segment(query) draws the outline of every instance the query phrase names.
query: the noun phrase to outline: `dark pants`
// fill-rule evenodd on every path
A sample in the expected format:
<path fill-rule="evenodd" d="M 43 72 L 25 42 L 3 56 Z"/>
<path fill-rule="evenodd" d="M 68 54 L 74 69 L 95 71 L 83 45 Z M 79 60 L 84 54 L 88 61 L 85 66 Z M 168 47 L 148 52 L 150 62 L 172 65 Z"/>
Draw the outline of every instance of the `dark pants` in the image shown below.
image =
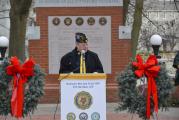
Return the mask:
<path fill-rule="evenodd" d="M 177 69 L 175 76 L 175 86 L 179 85 L 179 69 Z"/>

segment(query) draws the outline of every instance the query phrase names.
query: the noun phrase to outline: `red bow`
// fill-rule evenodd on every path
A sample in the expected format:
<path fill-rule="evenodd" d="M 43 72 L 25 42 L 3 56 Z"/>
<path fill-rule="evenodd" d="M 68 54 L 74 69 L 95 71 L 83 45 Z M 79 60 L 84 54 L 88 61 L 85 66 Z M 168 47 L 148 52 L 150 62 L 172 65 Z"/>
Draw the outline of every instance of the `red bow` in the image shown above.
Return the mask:
<path fill-rule="evenodd" d="M 150 118 L 150 99 L 151 95 L 153 98 L 154 106 L 154 110 L 157 114 L 158 112 L 158 101 L 157 88 L 156 83 L 154 79 L 156 77 L 157 77 L 160 70 L 160 66 L 157 66 L 158 62 L 155 55 L 150 55 L 145 64 L 143 64 L 142 56 L 138 55 L 136 57 L 137 62 L 133 62 L 132 65 L 138 69 L 136 70 L 135 71 L 135 75 L 138 77 L 143 77 L 141 76 L 146 75 L 148 79 L 148 86 L 147 95 L 146 114 L 147 118 Z"/>
<path fill-rule="evenodd" d="M 34 69 L 33 71 L 35 63 L 32 59 L 27 60 L 23 65 L 20 65 L 20 63 L 17 57 L 11 57 L 10 62 L 11 62 L 11 66 L 10 64 L 6 69 L 8 75 L 13 76 L 13 88 L 11 100 L 11 108 L 12 116 L 14 116 L 18 118 L 22 117 L 23 108 L 24 98 L 24 90 L 23 85 L 27 82 L 27 78 L 34 75 Z"/>

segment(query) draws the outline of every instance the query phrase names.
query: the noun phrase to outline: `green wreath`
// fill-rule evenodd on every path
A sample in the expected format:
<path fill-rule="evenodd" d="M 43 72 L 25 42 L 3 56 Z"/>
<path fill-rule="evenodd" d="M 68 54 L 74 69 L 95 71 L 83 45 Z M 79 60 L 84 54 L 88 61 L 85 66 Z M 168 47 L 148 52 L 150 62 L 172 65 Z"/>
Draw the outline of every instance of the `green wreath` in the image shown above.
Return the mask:
<path fill-rule="evenodd" d="M 134 71 L 137 69 L 132 66 L 132 63 L 130 63 L 124 71 L 117 75 L 117 79 L 119 87 L 119 91 L 118 95 L 120 99 L 119 104 L 116 110 L 118 111 L 127 110 L 129 113 L 138 114 L 140 118 L 144 119 L 145 120 L 147 119 L 146 114 L 146 91 L 145 93 L 146 88 L 144 87 L 145 85 L 136 86 L 137 84 L 137 80 L 139 80 L 142 82 L 144 82 L 145 78 L 138 79 L 140 78 L 136 77 Z M 160 65 L 160 70 L 158 74 L 158 77 L 156 78 L 155 79 L 157 87 L 158 97 L 158 108 L 163 110 L 163 109 L 167 110 L 167 109 L 170 104 L 170 97 L 173 86 L 171 79 L 167 73 L 166 66 L 163 64 Z M 154 103 L 152 102 L 150 103 L 151 107 L 150 111 L 151 115 L 154 113 Z"/>
<path fill-rule="evenodd" d="M 24 92 L 24 98 L 23 113 L 23 117 L 25 117 L 30 114 L 33 114 L 34 111 L 37 107 L 37 105 L 40 99 L 44 94 L 44 79 L 45 75 L 42 71 L 39 65 L 35 64 L 34 69 L 34 76 L 28 78 L 27 82 L 24 87 L 25 88 L 26 88 Z M 7 116 L 10 112 L 11 114 L 11 107 L 10 103 L 12 94 L 12 76 L 7 75 L 6 70 L 7 66 L 11 65 L 10 64 L 10 62 L 8 58 L 5 58 L 1 64 L 0 67 L 0 115 Z"/>

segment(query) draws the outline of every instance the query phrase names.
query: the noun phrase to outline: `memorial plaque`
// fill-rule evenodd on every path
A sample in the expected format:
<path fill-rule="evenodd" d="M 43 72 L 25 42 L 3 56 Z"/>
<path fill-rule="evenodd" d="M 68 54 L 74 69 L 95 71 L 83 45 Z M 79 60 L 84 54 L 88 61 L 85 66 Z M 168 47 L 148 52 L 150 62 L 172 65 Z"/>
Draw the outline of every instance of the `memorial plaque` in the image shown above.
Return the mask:
<path fill-rule="evenodd" d="M 60 66 L 60 60 L 62 56 L 74 49 L 75 45 L 75 33 L 77 32 L 81 32 L 85 33 L 88 39 L 89 45 L 89 50 L 93 51 L 97 53 L 103 65 L 104 71 L 106 73 L 111 73 L 111 17 L 109 16 L 49 16 L 48 21 L 48 36 L 49 36 L 48 40 L 49 52 L 49 74 L 58 74 Z M 105 22 L 104 21 L 100 22 L 96 22 L 95 24 L 91 25 L 89 25 L 88 18 L 94 18 L 93 22 L 94 21 L 100 21 L 103 17 L 103 21 L 105 17 Z M 59 18 L 59 21 L 65 21 L 55 26 L 52 22 L 54 18 Z M 77 25 L 76 22 L 77 18 L 83 19 L 83 25 Z M 105 23 L 106 24 L 102 25 L 101 24 L 101 23 Z"/>

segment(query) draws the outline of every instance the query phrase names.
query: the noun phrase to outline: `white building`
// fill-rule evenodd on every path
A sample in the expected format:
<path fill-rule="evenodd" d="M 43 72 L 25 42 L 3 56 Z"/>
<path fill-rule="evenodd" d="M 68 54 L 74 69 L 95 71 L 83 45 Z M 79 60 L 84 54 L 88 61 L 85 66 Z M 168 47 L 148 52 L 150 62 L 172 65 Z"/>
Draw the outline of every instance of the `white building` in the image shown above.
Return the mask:
<path fill-rule="evenodd" d="M 9 11 L 10 5 L 9 4 L 9 0 L 0 0 L 0 36 L 4 36 L 8 38 L 9 38 L 9 30 L 10 26 L 9 17 Z"/>
<path fill-rule="evenodd" d="M 171 47 L 169 43 L 172 39 L 172 41 L 176 41 L 177 45 L 176 44 L 173 50 L 175 50 L 173 51 L 179 50 L 178 46 L 179 42 L 179 9 L 178 11 L 179 5 L 179 1 L 175 3 L 174 0 L 145 0 L 144 5 L 144 12 L 146 15 L 146 17 L 143 17 L 143 23 L 142 28 L 146 29 L 148 27 L 147 33 L 148 35 L 143 34 L 145 33 L 140 33 L 147 37 L 143 37 L 143 39 L 147 39 L 146 42 L 149 41 L 151 35 L 156 33 L 161 35 L 163 38 L 163 45 L 165 44 L 166 48 L 167 46 L 167 51 L 170 50 Z M 146 25 L 150 25 L 146 23 L 150 23 L 152 25 L 148 26 Z"/>

